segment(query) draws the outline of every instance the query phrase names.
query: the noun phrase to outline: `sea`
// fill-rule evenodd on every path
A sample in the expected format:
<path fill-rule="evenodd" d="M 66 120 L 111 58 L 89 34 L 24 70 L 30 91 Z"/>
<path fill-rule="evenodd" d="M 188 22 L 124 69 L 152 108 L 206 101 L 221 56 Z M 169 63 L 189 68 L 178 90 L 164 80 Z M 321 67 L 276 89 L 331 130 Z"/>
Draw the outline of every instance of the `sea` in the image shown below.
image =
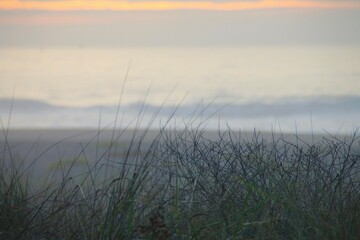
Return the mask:
<path fill-rule="evenodd" d="M 172 47 L 88 47 L 84 46 L 70 47 L 26 47 L 0 48 L 0 120 L 3 129 L 12 128 L 20 129 L 39 128 L 61 129 L 70 128 L 158 128 L 231 129 L 237 131 L 267 131 L 309 133 L 353 133 L 360 125 L 360 46 L 301 46 Z"/>

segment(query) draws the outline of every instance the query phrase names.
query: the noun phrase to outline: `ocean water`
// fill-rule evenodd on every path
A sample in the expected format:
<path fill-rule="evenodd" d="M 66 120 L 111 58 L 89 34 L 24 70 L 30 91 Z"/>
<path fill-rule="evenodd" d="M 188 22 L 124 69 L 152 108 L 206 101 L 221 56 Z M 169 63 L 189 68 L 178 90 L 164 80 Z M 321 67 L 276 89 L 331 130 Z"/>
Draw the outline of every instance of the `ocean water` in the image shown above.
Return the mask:
<path fill-rule="evenodd" d="M 15 128 L 66 128 L 118 126 L 148 127 L 154 117 L 151 127 L 156 128 L 164 124 L 175 111 L 169 126 L 181 127 L 184 123 L 195 127 L 201 124 L 206 128 L 232 128 L 244 130 L 263 130 L 314 132 L 350 132 L 360 125 L 360 46 L 273 46 L 269 47 L 223 47 L 153 48 L 149 47 L 113 48 L 7 48 L 0 49 L 0 117 L 3 125 Z M 118 118 L 115 116 L 120 105 Z"/>

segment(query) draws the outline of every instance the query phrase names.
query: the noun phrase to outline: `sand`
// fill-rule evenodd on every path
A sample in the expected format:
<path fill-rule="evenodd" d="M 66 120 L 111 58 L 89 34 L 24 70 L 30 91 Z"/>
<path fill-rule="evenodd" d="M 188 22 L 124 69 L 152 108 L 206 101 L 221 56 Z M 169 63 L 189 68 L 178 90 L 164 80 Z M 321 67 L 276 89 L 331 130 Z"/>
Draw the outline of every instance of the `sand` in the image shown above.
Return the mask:
<path fill-rule="evenodd" d="M 72 167 L 72 172 L 68 174 L 78 175 L 81 172 L 94 166 L 97 161 L 96 168 L 102 168 L 110 163 L 122 162 L 131 143 L 131 139 L 135 139 L 135 147 L 137 141 L 142 140 L 141 148 L 146 151 L 159 133 L 158 129 L 149 131 L 139 130 L 125 130 L 127 131 L 118 130 L 114 131 L 110 130 L 99 131 L 95 129 L 10 129 L 5 136 L 5 132 L 0 134 L 0 158 L 7 161 L 22 163 L 24 167 L 31 167 L 33 173 L 39 177 L 43 177 L 52 171 L 57 171 L 62 173 L 67 169 Z M 325 137 L 329 138 L 331 136 L 304 134 L 296 136 L 295 134 L 283 134 L 282 137 L 288 141 L 293 142 L 297 141 L 302 144 L 319 142 Z M 264 139 L 267 143 L 271 143 L 280 137 L 280 134 L 262 133 L 259 139 Z M 218 131 L 206 131 L 202 134 L 206 139 L 215 140 L 219 137 Z M 237 134 L 238 138 L 249 141 L 254 137 L 254 132 L 242 132 Z M 116 173 L 118 164 L 114 164 L 115 168 L 113 169 Z M 111 142 L 117 143 L 111 147 Z M 135 148 L 131 154 L 136 154 Z M 339 138 L 344 138 L 344 136 L 339 136 Z M 227 138 L 226 133 L 223 137 Z"/>

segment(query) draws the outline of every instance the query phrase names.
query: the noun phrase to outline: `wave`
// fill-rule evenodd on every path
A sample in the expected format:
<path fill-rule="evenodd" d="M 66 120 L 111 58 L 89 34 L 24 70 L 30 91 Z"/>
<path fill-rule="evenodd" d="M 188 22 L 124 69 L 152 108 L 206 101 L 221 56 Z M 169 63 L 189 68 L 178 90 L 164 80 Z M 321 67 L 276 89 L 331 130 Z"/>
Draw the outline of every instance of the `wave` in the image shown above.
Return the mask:
<path fill-rule="evenodd" d="M 12 108 L 17 111 L 33 112 L 46 111 L 52 111 L 56 110 L 65 109 L 65 107 L 51 104 L 44 101 L 35 100 L 27 99 L 15 99 L 4 98 L 0 99 L 0 111 L 3 112 L 9 111 Z"/>
<path fill-rule="evenodd" d="M 158 116 L 167 116 L 175 112 L 177 116 L 185 117 L 190 116 L 215 114 L 223 117 L 234 118 L 248 118 L 272 116 L 286 116 L 307 115 L 311 114 L 318 115 L 349 114 L 359 114 L 360 96 L 323 96 L 325 97 L 299 98 L 281 98 L 270 102 L 256 101 L 245 103 L 232 103 L 228 104 L 220 103 L 195 103 L 179 105 L 170 105 L 160 106 L 148 103 L 143 103 L 139 102 L 120 106 L 121 110 L 127 112 L 132 112 L 137 113 L 141 111 L 148 112 L 158 112 Z M 4 98 L 0 100 L 0 113 L 5 114 L 9 112 L 11 107 L 13 113 L 39 113 L 63 111 L 90 112 L 95 112 L 99 113 L 100 108 L 104 112 L 111 112 L 115 113 L 118 107 L 117 105 L 101 105 L 86 107 L 69 107 L 56 105 L 43 101 L 27 99 L 13 99 Z"/>

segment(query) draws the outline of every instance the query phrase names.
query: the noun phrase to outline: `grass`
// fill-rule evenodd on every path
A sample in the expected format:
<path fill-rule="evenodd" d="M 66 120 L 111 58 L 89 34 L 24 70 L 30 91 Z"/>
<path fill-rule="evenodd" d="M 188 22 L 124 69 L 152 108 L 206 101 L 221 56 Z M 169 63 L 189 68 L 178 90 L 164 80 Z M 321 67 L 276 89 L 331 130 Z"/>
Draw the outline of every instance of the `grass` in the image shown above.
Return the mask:
<path fill-rule="evenodd" d="M 17 159 L 6 136 L 0 159 L 0 239 L 190 239 L 357 239 L 360 235 L 360 157 L 359 135 L 355 132 L 352 136 L 344 138 L 328 135 L 320 141 L 309 144 L 298 137 L 292 142 L 283 137 L 273 137 L 271 141 L 255 131 L 251 138 L 232 131 L 219 131 L 217 137 L 207 138 L 204 130 L 199 127 L 194 129 L 186 128 L 180 131 L 162 129 L 150 146 L 143 147 L 142 136 L 132 138 L 126 152 L 121 155 L 121 161 L 109 161 L 116 151 L 116 143 L 121 136 L 121 132 L 107 146 L 106 154 L 99 155 L 93 164 L 84 153 L 85 145 L 81 154 L 56 165 L 56 171 L 62 170 L 61 177 L 50 177 L 40 186 L 34 187 L 31 180 L 33 165 L 26 164 L 26 159 Z M 75 177 L 70 174 L 71 167 L 76 165 L 78 160 L 86 173 Z"/>

